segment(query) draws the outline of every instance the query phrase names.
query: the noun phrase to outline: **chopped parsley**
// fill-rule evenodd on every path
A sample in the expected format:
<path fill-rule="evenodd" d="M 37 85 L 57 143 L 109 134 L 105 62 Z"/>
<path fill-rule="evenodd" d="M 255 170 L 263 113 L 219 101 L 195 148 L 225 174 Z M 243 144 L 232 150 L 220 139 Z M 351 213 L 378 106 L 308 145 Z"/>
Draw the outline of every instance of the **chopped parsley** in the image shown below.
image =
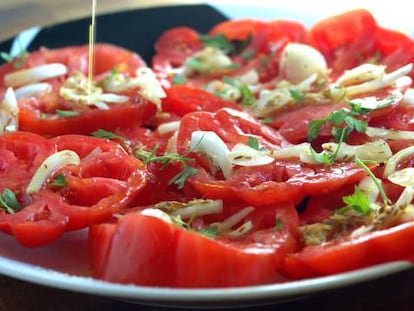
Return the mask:
<path fill-rule="evenodd" d="M 170 179 L 169 185 L 175 184 L 178 188 L 178 189 L 182 189 L 186 180 L 191 176 L 196 174 L 198 171 L 196 168 L 192 167 L 187 163 L 192 162 L 195 160 L 175 153 L 171 153 L 158 156 L 156 154 L 158 149 L 158 145 L 150 152 L 140 150 L 135 152 L 134 156 L 142 160 L 146 164 L 153 162 L 161 163 L 164 169 L 173 161 L 176 161 L 182 163 L 182 170 L 177 174 Z"/>
<path fill-rule="evenodd" d="M 125 138 L 114 133 L 109 131 L 107 131 L 103 129 L 98 129 L 98 130 L 93 132 L 92 135 L 92 136 L 96 137 L 101 138 L 111 139 L 124 140 Z"/>
<path fill-rule="evenodd" d="M 199 34 L 199 38 L 202 42 L 205 48 L 206 47 L 210 47 L 219 49 L 223 51 L 224 53 L 229 54 L 233 52 L 234 52 L 235 48 L 231 41 L 230 41 L 223 35 L 222 34 L 216 35 L 210 36 L 212 35 Z"/>
<path fill-rule="evenodd" d="M 22 209 L 21 205 L 18 201 L 14 192 L 8 188 L 4 188 L 2 193 L 0 195 L 0 208 L 4 209 L 7 213 L 12 214 L 14 214 Z"/>
<path fill-rule="evenodd" d="M 344 214 L 349 211 L 351 210 L 356 212 L 362 215 L 369 215 L 372 211 L 370 204 L 369 199 L 367 194 L 361 191 L 361 189 L 357 186 L 355 186 L 355 189 L 353 194 L 346 196 L 342 198 L 343 202 L 347 205 L 337 210 L 336 212 L 340 214 Z"/>
<path fill-rule="evenodd" d="M 252 136 L 248 136 L 247 141 L 247 145 L 252 148 L 256 150 L 264 150 L 264 148 L 262 147 L 260 147 L 260 145 L 256 137 Z"/>
<path fill-rule="evenodd" d="M 291 88 L 290 90 L 289 88 L 289 93 L 296 103 L 299 103 L 305 100 L 306 97 L 304 93 L 299 90 L 300 89 Z"/>
<path fill-rule="evenodd" d="M 27 51 L 23 50 L 22 50 L 19 54 L 13 57 L 8 53 L 4 52 L 0 52 L 0 58 L 9 63 L 14 62 L 14 67 L 16 68 L 22 68 L 29 54 Z"/>
<path fill-rule="evenodd" d="M 276 217 L 275 223 L 274 230 L 277 231 L 281 230 L 283 226 L 283 224 L 282 220 L 278 217 Z"/>
<path fill-rule="evenodd" d="M 61 118 L 73 117 L 81 115 L 80 114 L 80 112 L 68 110 L 61 110 L 57 109 L 56 112 L 57 116 Z"/>
<path fill-rule="evenodd" d="M 67 186 L 67 182 L 65 176 L 62 174 L 58 174 L 53 180 L 51 183 L 51 186 L 58 187 L 63 187 Z"/>
<path fill-rule="evenodd" d="M 172 79 L 172 83 L 175 85 L 181 85 L 186 83 L 187 82 L 186 78 L 184 74 L 175 74 Z"/>
<path fill-rule="evenodd" d="M 319 154 L 311 148 L 312 154 L 316 161 L 321 163 L 330 164 L 334 162 L 343 142 L 347 139 L 350 134 L 354 131 L 361 133 L 366 133 L 367 124 L 365 121 L 355 118 L 355 116 L 360 116 L 369 113 L 371 109 L 364 108 L 359 104 L 348 102 L 350 109 L 342 109 L 329 113 L 327 117 L 323 119 L 316 119 L 311 121 L 308 126 L 308 140 L 311 141 L 318 137 L 322 126 L 328 125 L 332 125 L 331 134 L 338 145 L 334 152 L 323 152 Z"/>
<path fill-rule="evenodd" d="M 238 89 L 240 91 L 241 97 L 241 104 L 246 106 L 251 105 L 255 102 L 255 97 L 253 93 L 246 84 L 244 84 L 237 78 L 231 78 L 227 76 L 223 76 L 223 82 Z"/>

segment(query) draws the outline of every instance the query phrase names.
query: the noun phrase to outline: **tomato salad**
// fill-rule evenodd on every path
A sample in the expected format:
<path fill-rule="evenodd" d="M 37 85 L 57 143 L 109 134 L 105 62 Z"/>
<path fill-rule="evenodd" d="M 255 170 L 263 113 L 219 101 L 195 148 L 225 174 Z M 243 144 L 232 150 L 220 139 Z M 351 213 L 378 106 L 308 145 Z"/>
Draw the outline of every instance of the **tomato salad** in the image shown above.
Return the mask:
<path fill-rule="evenodd" d="M 157 40 L 151 64 L 146 64 L 136 53 L 114 45 L 99 43 L 95 46 L 93 76 L 88 76 L 88 46 L 75 46 L 22 53 L 0 67 L 0 230 L 15 237 L 18 243 L 28 247 L 37 247 L 56 242 L 65 232 L 87 228 L 91 276 L 111 282 L 164 287 L 227 287 L 276 283 L 334 274 L 396 260 L 412 260 L 414 253 L 414 205 L 414 90 L 411 86 L 413 77 L 414 41 L 403 33 L 381 27 L 367 10 L 355 10 L 322 20 L 308 29 L 298 22 L 285 20 L 265 21 L 249 19 L 224 21 L 203 34 L 185 26 L 166 30 Z"/>

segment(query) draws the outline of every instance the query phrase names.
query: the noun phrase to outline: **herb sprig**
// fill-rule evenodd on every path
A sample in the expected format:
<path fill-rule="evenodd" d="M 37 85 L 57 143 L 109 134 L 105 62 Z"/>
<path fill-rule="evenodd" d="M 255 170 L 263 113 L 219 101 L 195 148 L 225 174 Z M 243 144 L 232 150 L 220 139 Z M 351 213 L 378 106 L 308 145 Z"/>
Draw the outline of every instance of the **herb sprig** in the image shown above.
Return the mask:
<path fill-rule="evenodd" d="M 22 209 L 21 205 L 18 201 L 14 192 L 8 188 L 4 188 L 2 193 L 0 195 L 0 208 L 3 208 L 6 212 L 10 214 L 14 214 Z"/>
<path fill-rule="evenodd" d="M 178 189 L 182 189 L 186 180 L 191 176 L 196 174 L 199 170 L 188 164 L 194 162 L 194 159 L 183 156 L 176 153 L 169 153 L 158 156 L 156 154 L 160 146 L 156 146 L 151 152 L 148 152 L 143 150 L 139 150 L 134 153 L 134 156 L 142 160 L 146 164 L 153 162 L 157 163 L 161 163 L 163 168 L 166 168 L 171 162 L 176 161 L 182 163 L 182 170 L 177 174 L 170 179 L 169 184 L 170 185 L 174 184 L 177 185 Z"/>

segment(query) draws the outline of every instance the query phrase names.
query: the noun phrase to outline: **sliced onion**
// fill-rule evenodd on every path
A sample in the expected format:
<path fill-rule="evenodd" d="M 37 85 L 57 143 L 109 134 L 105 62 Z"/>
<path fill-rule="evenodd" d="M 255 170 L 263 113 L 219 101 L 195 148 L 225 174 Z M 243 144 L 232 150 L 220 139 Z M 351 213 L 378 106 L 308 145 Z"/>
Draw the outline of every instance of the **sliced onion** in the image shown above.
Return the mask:
<path fill-rule="evenodd" d="M 153 71 L 149 68 L 145 67 L 137 68 L 137 79 L 136 77 L 138 87 L 140 87 L 139 94 L 144 98 L 153 103 L 157 105 L 160 112 L 161 110 L 161 98 L 166 98 L 166 93 L 162 87 L 160 82 L 156 77 Z"/>
<path fill-rule="evenodd" d="M 369 81 L 358 85 L 354 85 L 347 87 L 347 96 L 353 96 L 357 94 L 365 93 L 375 91 L 381 89 L 390 85 L 394 83 L 398 79 L 410 73 L 412 69 L 413 65 L 410 63 L 390 73 L 383 75 L 381 78 Z"/>
<path fill-rule="evenodd" d="M 403 98 L 404 103 L 406 103 L 410 105 L 414 105 L 414 89 L 412 88 L 408 88 L 404 94 L 404 100 Z"/>
<path fill-rule="evenodd" d="M 143 215 L 157 218 L 162 220 L 166 222 L 167 223 L 172 224 L 173 222 L 171 218 L 168 214 L 163 211 L 159 209 L 153 208 L 146 208 L 139 212 Z"/>
<path fill-rule="evenodd" d="M 0 104 L 0 133 L 14 131 L 18 130 L 18 112 L 19 110 L 17 100 L 13 88 L 9 87 L 6 91 L 3 101 Z"/>
<path fill-rule="evenodd" d="M 407 207 L 412 201 L 414 197 L 414 188 L 411 186 L 406 186 L 395 204 L 395 206 L 400 207 Z"/>
<path fill-rule="evenodd" d="M 409 167 L 394 172 L 388 175 L 388 180 L 389 180 L 393 183 L 399 185 L 403 187 L 414 187 L 414 169 L 413 167 Z"/>
<path fill-rule="evenodd" d="M 257 150 L 246 145 L 242 144 L 236 144 L 228 154 L 229 159 L 232 164 L 242 166 L 256 166 L 265 165 L 270 163 L 274 161 L 274 158 L 268 156 L 266 151 Z"/>
<path fill-rule="evenodd" d="M 366 135 L 370 137 L 379 137 L 384 139 L 401 140 L 414 140 L 414 131 L 404 131 L 392 129 L 388 129 L 372 127 L 367 127 L 366 131 Z"/>
<path fill-rule="evenodd" d="M 389 96 L 381 100 L 378 100 L 375 96 L 371 96 L 362 98 L 358 98 L 352 99 L 352 103 L 358 104 L 363 108 L 371 109 L 372 110 L 379 109 L 393 105 L 398 103 L 403 99 L 403 95 L 399 90 L 395 91 Z"/>
<path fill-rule="evenodd" d="M 255 208 L 251 206 L 249 206 L 242 209 L 236 213 L 227 218 L 222 222 L 213 223 L 209 226 L 214 227 L 216 227 L 218 233 L 225 232 L 229 230 L 235 225 L 245 218 L 248 215 L 255 210 Z"/>
<path fill-rule="evenodd" d="M 55 172 L 61 168 L 68 165 L 77 165 L 80 163 L 80 159 L 77 153 L 71 150 L 62 150 L 51 155 L 44 160 L 32 178 L 26 190 L 27 194 L 32 194 L 40 190 L 43 185 L 47 180 Z"/>
<path fill-rule="evenodd" d="M 19 100 L 23 98 L 27 98 L 33 96 L 37 96 L 50 92 L 52 89 L 52 85 L 48 83 L 32 83 L 34 84 L 29 84 L 21 87 L 15 90 L 15 94 L 18 101 Z"/>
<path fill-rule="evenodd" d="M 27 69 L 20 70 L 12 73 L 6 74 L 4 77 L 4 81 L 5 85 L 10 86 L 17 86 L 29 84 L 44 80 L 53 78 L 65 75 L 68 71 L 65 65 L 58 63 L 51 63 L 53 64 L 48 64 L 35 67 Z"/>
<path fill-rule="evenodd" d="M 368 197 L 369 202 L 372 203 L 376 202 L 377 199 L 379 194 L 379 190 L 376 184 L 373 179 L 369 176 L 367 176 L 361 180 L 358 185 L 361 191 L 361 192 L 365 193 Z M 381 180 L 377 178 L 378 179 L 376 179 L 379 184 L 381 184 Z"/>
<path fill-rule="evenodd" d="M 222 171 L 225 178 L 230 178 L 232 171 L 232 166 L 231 162 L 228 157 L 229 150 L 224 142 L 215 132 L 209 131 L 195 131 L 192 133 L 190 146 L 191 150 L 199 152 L 205 154 L 211 161 L 215 165 L 219 167 Z"/>
<path fill-rule="evenodd" d="M 336 84 L 342 85 L 346 86 L 349 85 L 359 84 L 364 82 L 380 78 L 385 75 L 385 70 L 386 66 L 382 65 L 369 64 L 363 64 L 354 68 L 350 70 L 345 70 L 345 72 L 337 79 Z"/>
<path fill-rule="evenodd" d="M 385 166 L 383 176 L 387 178 L 389 176 L 394 172 L 395 172 L 397 166 L 399 162 L 410 156 L 414 154 L 414 146 L 411 146 L 401 150 L 392 156 L 387 162 Z"/>
<path fill-rule="evenodd" d="M 374 161 L 380 163 L 384 163 L 392 156 L 392 152 L 387 142 L 383 140 L 376 140 L 378 141 L 369 142 L 362 145 L 349 145 L 345 143 L 342 143 L 339 150 L 337 154 L 337 159 L 344 160 L 348 160 L 357 157 L 362 160 L 369 160 Z M 338 143 L 325 143 L 321 145 L 325 151 L 334 152 L 338 149 Z"/>
<path fill-rule="evenodd" d="M 249 220 L 237 228 L 226 233 L 226 235 L 234 237 L 238 237 L 242 236 L 246 234 L 253 228 L 253 224 L 252 221 Z"/>
<path fill-rule="evenodd" d="M 129 96 L 113 94 L 111 93 L 104 93 L 100 95 L 100 100 L 105 102 L 108 103 L 124 103 L 128 101 L 129 101 Z"/>
<path fill-rule="evenodd" d="M 162 123 L 162 124 L 158 126 L 157 130 L 160 135 L 164 135 L 168 133 L 174 132 L 178 130 L 180 126 L 180 121 L 174 121 L 170 122 Z"/>
<path fill-rule="evenodd" d="M 183 219 L 189 219 L 195 217 L 213 214 L 217 214 L 223 212 L 223 204 L 222 200 L 193 200 L 184 205 L 185 207 L 179 209 L 170 214 L 173 216 L 179 216 Z"/>

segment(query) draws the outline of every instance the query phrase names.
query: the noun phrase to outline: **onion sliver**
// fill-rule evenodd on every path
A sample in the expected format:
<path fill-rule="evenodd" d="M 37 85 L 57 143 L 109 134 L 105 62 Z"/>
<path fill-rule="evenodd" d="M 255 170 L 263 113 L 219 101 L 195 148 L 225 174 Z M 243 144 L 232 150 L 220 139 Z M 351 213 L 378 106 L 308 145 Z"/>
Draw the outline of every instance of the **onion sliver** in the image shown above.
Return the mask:
<path fill-rule="evenodd" d="M 51 63 L 53 64 L 48 64 L 35 67 L 27 69 L 20 70 L 12 73 L 6 74 L 4 77 L 4 83 L 8 86 L 12 86 L 12 87 L 29 84 L 52 78 L 58 77 L 67 74 L 67 69 L 65 65 L 58 63 Z"/>
<path fill-rule="evenodd" d="M 79 165 L 80 161 L 78 154 L 71 150 L 63 150 L 53 154 L 44 160 L 32 178 L 26 190 L 27 194 L 32 194 L 40 190 L 48 178 L 55 172 L 61 168 L 68 165 Z"/>
<path fill-rule="evenodd" d="M 18 100 L 25 98 L 29 98 L 28 97 L 41 95 L 50 92 L 52 89 L 52 85 L 48 83 L 32 83 L 34 84 L 29 84 L 21 87 L 15 90 L 15 94 L 17 99 Z"/>
<path fill-rule="evenodd" d="M 411 146 L 401 150 L 392 156 L 387 162 L 385 166 L 383 176 L 387 178 L 389 176 L 394 172 L 395 172 L 397 166 L 399 162 L 410 156 L 414 154 L 414 146 Z"/>

